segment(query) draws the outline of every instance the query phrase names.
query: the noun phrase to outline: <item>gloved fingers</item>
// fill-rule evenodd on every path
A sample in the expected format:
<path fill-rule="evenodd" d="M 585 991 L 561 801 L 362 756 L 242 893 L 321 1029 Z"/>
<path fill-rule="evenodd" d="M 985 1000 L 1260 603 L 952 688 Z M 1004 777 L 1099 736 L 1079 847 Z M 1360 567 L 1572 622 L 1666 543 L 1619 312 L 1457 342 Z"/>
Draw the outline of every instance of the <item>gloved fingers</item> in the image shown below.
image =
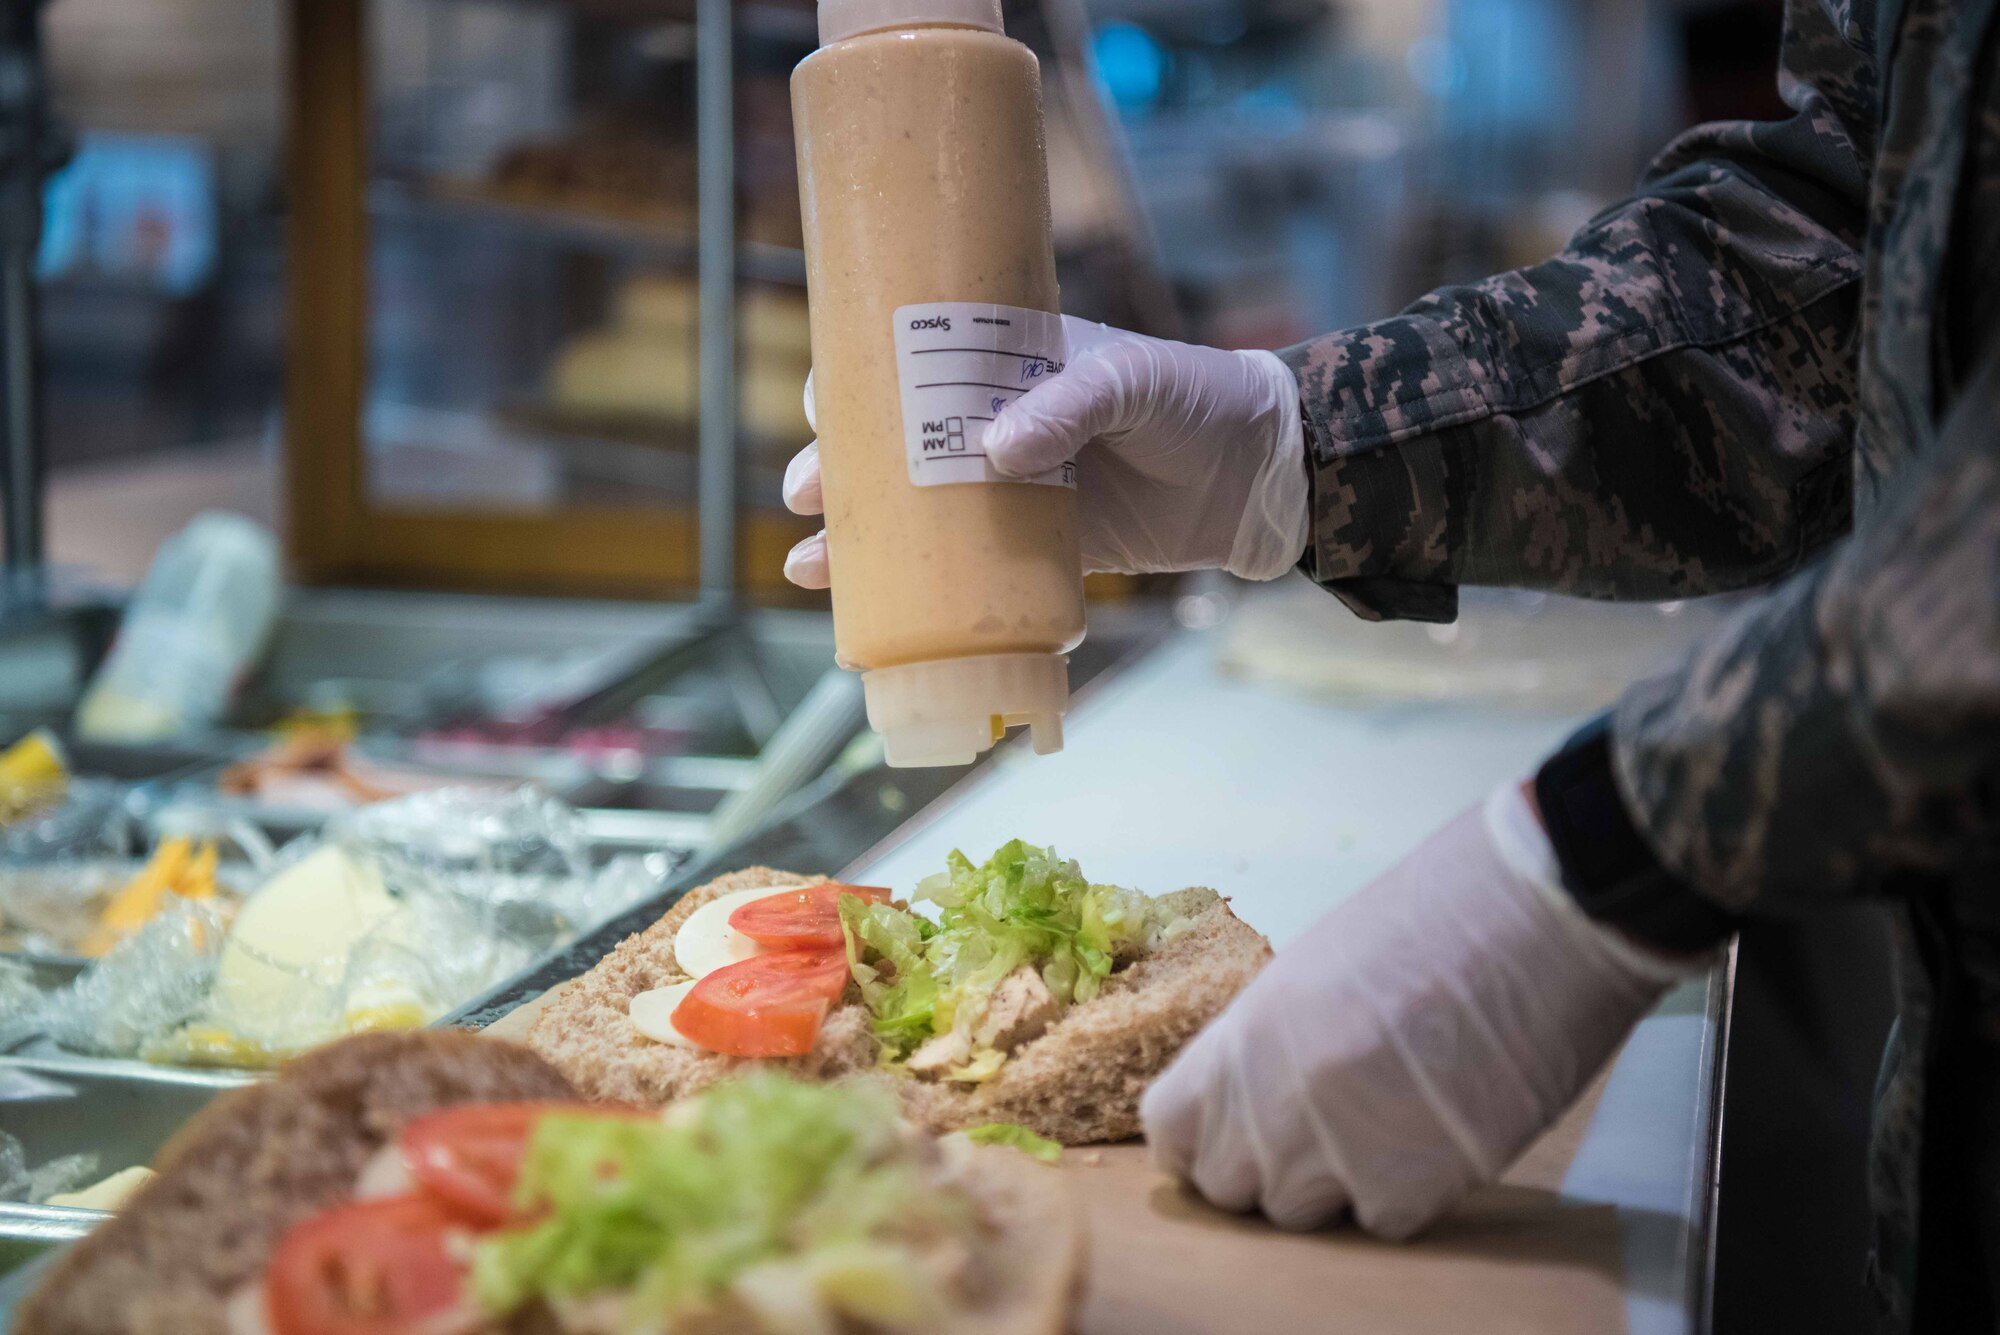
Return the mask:
<path fill-rule="evenodd" d="M 1257 1206 L 1265 1180 L 1255 1147 L 1257 1138 L 1253 1090 L 1242 1083 L 1230 1043 L 1218 1044 L 1219 1061 L 1204 1098 L 1194 1154 L 1185 1177 L 1206 1200 L 1222 1210 L 1245 1213 Z"/>
<path fill-rule="evenodd" d="M 1223 1022 L 1218 1023 L 1192 1041 L 1142 1095 L 1139 1109 L 1144 1136 L 1156 1167 L 1176 1177 L 1187 1179 L 1200 1144 L 1204 1097 L 1213 1085 L 1215 1035 Z"/>
<path fill-rule="evenodd" d="M 783 500 L 789 510 L 800 515 L 814 515 L 822 513 L 824 508 L 821 479 L 820 459 L 817 441 L 813 441 L 803 448 L 788 462 L 782 485 Z"/>
<path fill-rule="evenodd" d="M 1229 1012 L 1189 1044 L 1141 1097 L 1141 1122 L 1155 1165 L 1190 1184 L 1209 1202 L 1221 1209 L 1242 1212 L 1255 1208 L 1261 1184 L 1257 1163 L 1251 1152 L 1249 1122 L 1252 1112 L 1245 1090 L 1236 1082 L 1231 1053 L 1234 1043 Z"/>
<path fill-rule="evenodd" d="M 804 413 L 810 428 L 817 433 L 814 388 L 812 371 L 809 369 L 804 385 L 803 394 L 803 403 Z"/>
<path fill-rule="evenodd" d="M 1315 1165 L 1302 1171 L 1295 1171 L 1276 1180 L 1260 1197 L 1259 1208 L 1269 1221 L 1280 1229 L 1295 1232 L 1311 1231 L 1324 1227 L 1345 1215 L 1349 1208 L 1349 1196 L 1345 1185 L 1321 1166 Z"/>
<path fill-rule="evenodd" d="M 827 589 L 831 584 L 826 533 L 822 531 L 796 544 L 787 555 L 783 569 L 784 576 L 792 583 L 806 589 Z"/>
<path fill-rule="evenodd" d="M 1276 1225 L 1293 1230 L 1315 1229 L 1340 1215 L 1348 1205 L 1348 1191 L 1337 1167 L 1314 1145 L 1310 1119 L 1303 1116 L 1306 1092 L 1288 1058 L 1269 1066 L 1282 1024 L 1254 1002 L 1237 1005 L 1196 1039 L 1147 1091 L 1141 1102 L 1141 1118 L 1156 1165 L 1188 1182 L 1217 1208 L 1240 1212 L 1258 1208 Z"/>
<path fill-rule="evenodd" d="M 982 447 L 995 470 L 1009 477 L 1030 477 L 1051 470 L 1074 458 L 1090 440 L 1127 424 L 1134 400 L 1121 359 L 1110 359 L 1095 349 L 1071 356 L 1064 371 L 1008 404 L 986 428 Z"/>

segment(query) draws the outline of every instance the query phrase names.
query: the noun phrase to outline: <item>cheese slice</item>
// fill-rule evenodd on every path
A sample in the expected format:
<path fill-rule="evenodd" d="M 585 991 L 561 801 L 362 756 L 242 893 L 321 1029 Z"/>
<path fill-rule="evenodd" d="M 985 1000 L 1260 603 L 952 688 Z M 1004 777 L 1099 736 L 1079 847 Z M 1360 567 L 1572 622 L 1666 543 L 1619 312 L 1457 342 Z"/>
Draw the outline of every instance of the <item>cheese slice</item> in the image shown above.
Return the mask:
<path fill-rule="evenodd" d="M 700 1050 L 706 1050 L 672 1026 L 671 1019 L 674 1012 L 696 984 L 694 980 L 647 991 L 634 996 L 629 1003 L 628 1014 L 635 1028 L 643 1035 L 659 1042 Z"/>
<path fill-rule="evenodd" d="M 674 952 L 679 969 L 697 980 L 718 969 L 766 952 L 766 948 L 729 926 L 729 918 L 737 908 L 758 900 L 805 888 L 803 883 L 752 888 L 722 895 L 694 911 L 675 935 Z"/>
<path fill-rule="evenodd" d="M 153 1170 L 144 1166 L 134 1166 L 119 1171 L 95 1183 L 74 1192 L 53 1194 L 43 1203 L 54 1206 L 111 1211 L 119 1210 L 128 1199 L 155 1176 Z"/>
<path fill-rule="evenodd" d="M 312 1020 L 339 986 L 354 948 L 398 908 L 373 864 L 353 858 L 337 846 L 327 844 L 281 872 L 247 900 L 237 914 L 223 947 L 211 991 L 217 1013 L 268 1028 L 278 1028 L 282 1019 Z"/>

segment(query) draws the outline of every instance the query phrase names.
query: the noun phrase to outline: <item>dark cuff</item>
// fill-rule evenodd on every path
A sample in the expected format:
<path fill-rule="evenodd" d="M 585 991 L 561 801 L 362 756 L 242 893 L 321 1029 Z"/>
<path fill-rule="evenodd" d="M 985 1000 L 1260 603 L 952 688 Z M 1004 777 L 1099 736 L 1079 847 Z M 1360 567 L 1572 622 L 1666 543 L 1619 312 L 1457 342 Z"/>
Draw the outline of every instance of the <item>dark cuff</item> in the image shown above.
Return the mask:
<path fill-rule="evenodd" d="M 1320 503 L 1323 461 L 1332 455 L 1323 443 L 1326 438 L 1324 426 L 1317 421 L 1310 401 L 1302 397 L 1309 522 L 1308 543 L 1297 568 L 1330 592 L 1361 619 L 1369 621 L 1402 620 L 1439 623 L 1455 622 L 1458 614 L 1458 590 L 1455 584 L 1426 582 L 1389 575 L 1350 573 L 1326 573 L 1336 561 L 1353 567 L 1353 551 L 1342 538 L 1322 537 L 1323 525 L 1329 523 Z M 1356 470 L 1351 460 L 1346 467 Z"/>
<path fill-rule="evenodd" d="M 1663 866 L 1640 832 L 1616 783 L 1611 756 L 1610 715 L 1601 716 L 1577 732 L 1541 768 L 1533 782 L 1537 806 L 1562 868 L 1565 886 L 1588 915 L 1661 950 L 1685 954 L 1706 951 L 1728 938 L 1740 920 L 1684 883 Z"/>

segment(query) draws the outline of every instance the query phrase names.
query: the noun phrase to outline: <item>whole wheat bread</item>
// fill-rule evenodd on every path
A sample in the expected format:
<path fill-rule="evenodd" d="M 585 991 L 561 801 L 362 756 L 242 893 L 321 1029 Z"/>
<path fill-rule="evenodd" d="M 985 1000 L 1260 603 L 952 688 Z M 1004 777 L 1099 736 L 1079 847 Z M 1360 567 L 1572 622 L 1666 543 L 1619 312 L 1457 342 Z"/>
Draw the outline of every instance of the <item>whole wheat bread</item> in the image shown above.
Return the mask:
<path fill-rule="evenodd" d="M 1109 977 L 1099 997 L 1073 1007 L 1041 1036 L 1017 1047 L 997 1076 L 979 1086 L 928 1080 L 881 1067 L 867 1009 L 851 997 L 831 1013 L 811 1054 L 770 1062 L 812 1079 L 863 1073 L 892 1083 L 910 1119 L 940 1133 L 995 1121 L 1019 1123 L 1050 1139 L 1072 1145 L 1124 1139 L 1139 1134 L 1138 1104 L 1144 1089 L 1184 1045 L 1246 985 L 1272 954 L 1268 941 L 1234 915 L 1221 895 L 1195 887 L 1163 897 L 1170 910 L 1193 916 L 1192 929 Z M 814 883 L 826 880 L 753 866 L 689 891 L 660 921 L 625 941 L 553 1000 L 535 1019 L 526 1041 L 590 1097 L 660 1106 L 754 1063 L 647 1039 L 633 1027 L 627 1011 L 634 995 L 686 978 L 674 957 L 674 934 L 697 908 L 724 893 L 761 886 Z"/>
<path fill-rule="evenodd" d="M 362 1166 L 410 1120 L 439 1108 L 469 1102 L 575 1098 L 575 1092 L 559 1073 L 520 1045 L 449 1031 L 352 1037 L 305 1056 L 272 1082 L 226 1095 L 191 1121 L 158 1157 L 159 1175 L 115 1217 L 64 1254 L 15 1316 L 15 1335 L 229 1335 L 225 1306 L 230 1296 L 260 1275 L 278 1238 L 295 1222 L 350 1197 Z M 1060 1335 L 1083 1277 L 1084 1238 L 1080 1221 L 1056 1173 L 1009 1149 L 976 1150 L 969 1168 L 954 1175 L 989 1228 L 980 1261 L 981 1291 L 942 1328 L 950 1335 Z M 514 1335 L 547 1335 L 553 1316 L 537 1311 L 505 1326 Z M 706 1335 L 754 1335 L 734 1319 L 703 1323 Z"/>
<path fill-rule="evenodd" d="M 225 1335 L 227 1297 L 261 1273 L 276 1240 L 291 1224 L 349 1197 L 362 1167 L 409 1119 L 459 1103 L 576 1097 L 562 1076 L 526 1048 L 447 1030 L 351 1037 L 301 1057 L 273 1081 L 226 1094 L 194 1118 L 162 1151 L 155 1164 L 160 1173 L 119 1214 L 64 1253 L 14 1318 L 14 1335 Z"/>

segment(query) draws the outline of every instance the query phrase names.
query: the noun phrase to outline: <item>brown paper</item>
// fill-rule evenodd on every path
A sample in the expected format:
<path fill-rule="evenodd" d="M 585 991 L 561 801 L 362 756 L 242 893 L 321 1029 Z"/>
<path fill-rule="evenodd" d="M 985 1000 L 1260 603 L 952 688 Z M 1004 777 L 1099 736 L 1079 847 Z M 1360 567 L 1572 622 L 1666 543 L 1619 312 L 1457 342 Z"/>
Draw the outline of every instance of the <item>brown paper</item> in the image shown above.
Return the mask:
<path fill-rule="evenodd" d="M 1152 1167 L 1141 1144 L 1067 1150 L 1060 1167 L 1089 1223 L 1088 1285 L 1071 1326 L 1078 1335 L 1280 1335 L 1307 1331 L 1364 1335 L 1567 1335 L 1614 1335 L 1625 1330 L 1622 1249 L 1616 1210 L 1562 1199 L 1556 1193 L 1590 1119 L 1603 1084 L 1601 1080 L 1527 1152 L 1499 1184 L 1480 1191 L 1415 1243 L 1381 1244 L 1346 1226 L 1303 1235 L 1279 1231 L 1259 1219 L 1216 1211 Z M 516 1009 L 484 1032 L 517 1041 L 564 984 Z"/>

